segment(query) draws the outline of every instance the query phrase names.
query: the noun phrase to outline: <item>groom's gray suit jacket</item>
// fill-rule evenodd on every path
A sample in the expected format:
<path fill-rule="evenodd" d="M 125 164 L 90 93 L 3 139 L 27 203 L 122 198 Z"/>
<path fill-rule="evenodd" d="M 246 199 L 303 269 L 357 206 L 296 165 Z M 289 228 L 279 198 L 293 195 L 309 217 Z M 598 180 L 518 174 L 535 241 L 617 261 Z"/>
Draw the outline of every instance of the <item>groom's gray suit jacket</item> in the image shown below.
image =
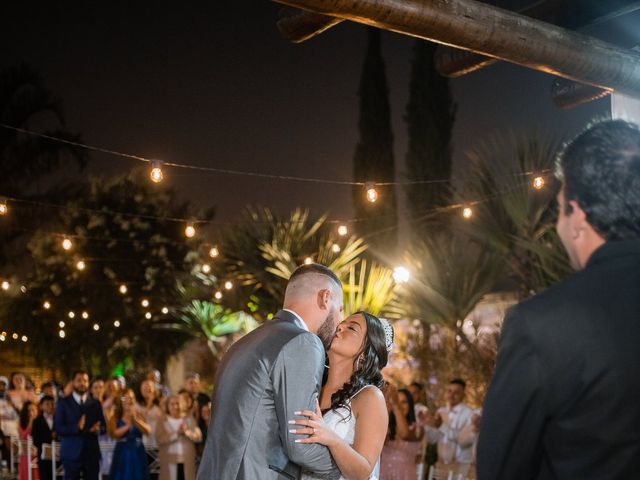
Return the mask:
<path fill-rule="evenodd" d="M 198 480 L 243 480 L 296 479 L 300 475 L 300 467 L 331 479 L 340 477 L 340 473 L 333 461 L 327 448 L 318 444 L 300 444 L 293 441 L 302 436 L 290 434 L 288 420 L 294 418 L 294 412 L 306 409 L 315 410 L 322 379 L 325 357 L 325 351 L 319 338 L 303 328 L 294 314 L 284 310 L 277 313 L 274 318 L 235 343 L 225 355 L 218 370 L 215 383 L 211 418 L 203 457 L 197 476 Z"/>

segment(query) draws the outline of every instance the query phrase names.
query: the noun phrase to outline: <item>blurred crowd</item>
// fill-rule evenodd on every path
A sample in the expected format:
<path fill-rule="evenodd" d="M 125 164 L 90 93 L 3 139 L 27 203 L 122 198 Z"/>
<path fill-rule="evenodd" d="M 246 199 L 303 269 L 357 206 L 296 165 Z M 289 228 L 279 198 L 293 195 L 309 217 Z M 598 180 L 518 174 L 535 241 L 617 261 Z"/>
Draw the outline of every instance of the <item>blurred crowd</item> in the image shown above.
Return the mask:
<path fill-rule="evenodd" d="M 450 472 L 453 478 L 473 478 L 475 470 L 475 453 L 480 423 L 481 413 L 480 409 L 474 409 L 465 403 L 466 387 L 465 381 L 456 377 L 447 385 L 443 406 L 427 408 L 424 385 L 418 382 L 411 383 L 407 388 L 398 388 L 390 384 L 386 389 L 385 397 L 389 414 L 389 425 L 386 439 L 382 452 L 380 478 L 384 480 L 420 480 L 429 478 L 430 471 L 439 471 L 439 478 L 447 478 Z"/>
<path fill-rule="evenodd" d="M 66 478 L 97 479 L 107 475 L 110 480 L 158 478 L 162 480 L 195 480 L 197 461 L 204 445 L 211 409 L 211 398 L 203 392 L 199 375 L 195 373 L 186 376 L 181 389 L 174 393 L 162 384 L 161 373 L 156 370 L 149 372 L 143 380 L 134 385 L 129 385 L 124 377 L 90 379 L 87 373 L 79 370 L 63 385 L 50 381 L 43 383 L 38 391 L 26 375 L 16 371 L 7 378 L 0 376 L 0 440 L 2 465 L 5 470 L 10 460 L 12 444 L 28 443 L 30 450 L 20 449 L 20 454 L 12 457 L 18 461 L 19 480 L 28 480 L 31 465 L 31 479 L 51 480 L 52 472 L 50 444 L 56 440 L 60 446 L 60 463 L 64 468 Z"/>

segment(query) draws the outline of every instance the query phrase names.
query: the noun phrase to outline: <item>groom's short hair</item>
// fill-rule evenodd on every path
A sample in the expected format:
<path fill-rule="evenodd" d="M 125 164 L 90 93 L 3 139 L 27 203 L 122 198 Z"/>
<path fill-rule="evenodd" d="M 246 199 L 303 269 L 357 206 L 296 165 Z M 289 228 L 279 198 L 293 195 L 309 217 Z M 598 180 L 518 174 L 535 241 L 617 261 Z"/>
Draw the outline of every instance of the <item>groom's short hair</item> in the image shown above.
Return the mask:
<path fill-rule="evenodd" d="M 341 282 L 337 275 L 330 269 L 324 265 L 312 263 L 303 265 L 297 268 L 290 277 L 287 286 L 285 296 L 294 295 L 296 294 L 297 287 L 303 285 L 303 280 L 305 284 L 308 276 L 310 281 L 314 276 L 317 280 L 322 277 L 330 282 L 335 289 L 341 290 L 342 286 Z"/>

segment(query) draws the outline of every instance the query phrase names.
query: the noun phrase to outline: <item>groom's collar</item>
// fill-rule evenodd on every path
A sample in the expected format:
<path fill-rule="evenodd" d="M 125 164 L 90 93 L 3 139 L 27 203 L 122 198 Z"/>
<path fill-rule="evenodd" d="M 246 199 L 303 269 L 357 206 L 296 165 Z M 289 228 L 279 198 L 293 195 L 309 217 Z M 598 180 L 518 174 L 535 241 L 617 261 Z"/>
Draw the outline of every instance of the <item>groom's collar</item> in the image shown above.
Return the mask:
<path fill-rule="evenodd" d="M 302 328 L 307 331 L 310 331 L 307 325 L 303 319 L 294 311 L 289 309 L 284 309 L 282 310 L 291 313 L 296 319 Z"/>

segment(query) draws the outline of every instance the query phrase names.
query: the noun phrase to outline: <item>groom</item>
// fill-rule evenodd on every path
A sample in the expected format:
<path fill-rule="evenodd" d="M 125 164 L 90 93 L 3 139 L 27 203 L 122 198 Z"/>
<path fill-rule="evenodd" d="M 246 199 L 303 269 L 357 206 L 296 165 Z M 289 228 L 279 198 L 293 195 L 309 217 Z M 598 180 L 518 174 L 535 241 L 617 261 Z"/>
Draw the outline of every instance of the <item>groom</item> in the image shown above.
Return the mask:
<path fill-rule="evenodd" d="M 291 276 L 287 285 L 283 308 L 269 321 L 234 344 L 225 355 L 218 370 L 214 388 L 213 409 L 208 435 L 197 480 L 241 480 L 296 479 L 300 474 L 301 467 L 323 478 L 333 479 L 341 477 L 327 448 L 321 445 L 296 443 L 288 422 L 296 411 L 315 410 L 321 384 L 325 358 L 325 348 L 329 347 L 337 325 L 342 319 L 343 304 L 341 282 L 329 268 L 316 264 L 300 266 Z"/>

